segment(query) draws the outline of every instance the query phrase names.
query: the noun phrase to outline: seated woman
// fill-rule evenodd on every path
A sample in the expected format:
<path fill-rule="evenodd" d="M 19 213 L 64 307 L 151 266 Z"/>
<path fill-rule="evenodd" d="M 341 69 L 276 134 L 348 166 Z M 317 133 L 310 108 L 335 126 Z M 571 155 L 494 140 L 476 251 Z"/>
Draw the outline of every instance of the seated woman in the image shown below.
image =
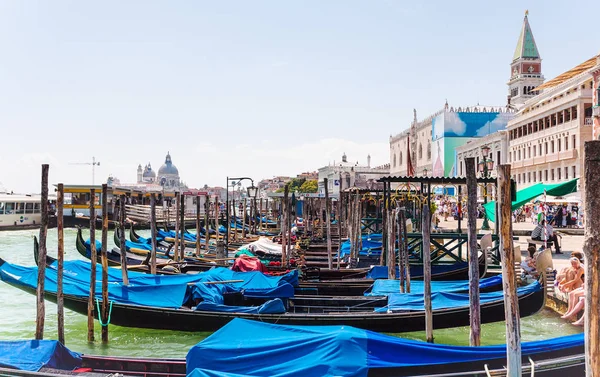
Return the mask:
<path fill-rule="evenodd" d="M 583 297 L 579 297 L 577 304 L 568 312 L 563 316 L 560 318 L 564 318 L 567 319 L 571 317 L 575 316 L 584 308 L 585 304 L 585 297 L 581 296 Z M 574 322 L 573 323 L 573 324 L 579 326 L 583 325 L 584 321 L 584 316 L 583 316 L 578 320 Z"/>
<path fill-rule="evenodd" d="M 582 286 L 568 293 L 568 307 L 566 313 L 560 318 L 567 319 L 571 318 L 574 314 L 573 311 L 578 302 L 579 302 L 580 298 L 584 297 L 585 293 L 585 291 L 584 286 Z"/>
<path fill-rule="evenodd" d="M 531 246 L 528 248 L 529 256 L 521 262 L 521 267 L 526 275 L 528 275 L 534 278 L 538 278 L 539 274 L 536 270 L 536 250 L 535 246 Z"/>
<path fill-rule="evenodd" d="M 582 286 L 583 284 L 582 278 L 584 271 L 579 260 L 575 257 L 570 258 L 571 265 L 565 272 L 565 276 L 560 281 L 558 286 L 559 290 L 566 293 L 578 288 Z"/>

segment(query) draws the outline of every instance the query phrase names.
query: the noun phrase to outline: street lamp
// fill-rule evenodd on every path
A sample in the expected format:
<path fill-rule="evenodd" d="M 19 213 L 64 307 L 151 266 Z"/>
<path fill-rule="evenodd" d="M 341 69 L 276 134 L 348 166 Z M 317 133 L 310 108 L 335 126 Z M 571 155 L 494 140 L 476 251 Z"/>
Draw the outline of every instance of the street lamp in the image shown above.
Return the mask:
<path fill-rule="evenodd" d="M 251 185 L 248 189 L 248 195 L 250 196 L 251 189 L 255 196 L 258 189 L 254 186 L 254 182 L 252 178 L 248 177 L 227 177 L 226 192 L 226 227 L 227 231 L 225 237 L 225 250 L 227 250 L 229 241 L 230 226 L 229 209 L 229 181 L 233 181 L 231 187 L 235 187 L 236 183 L 241 188 L 241 180 L 251 180 Z M 235 191 L 234 194 L 235 196 Z"/>
<path fill-rule="evenodd" d="M 491 147 L 484 145 L 481 149 L 481 151 L 483 158 L 478 165 L 478 169 L 484 179 L 489 178 L 490 173 L 493 169 L 494 164 L 490 156 Z M 484 209 L 484 220 L 482 225 L 481 230 L 490 230 L 490 228 L 486 211 Z M 483 193 L 484 197 L 484 206 L 488 203 L 487 196 L 487 183 L 484 183 Z"/>
<path fill-rule="evenodd" d="M 427 177 L 428 175 L 428 170 L 429 169 L 425 168 L 423 170 L 423 176 Z"/>

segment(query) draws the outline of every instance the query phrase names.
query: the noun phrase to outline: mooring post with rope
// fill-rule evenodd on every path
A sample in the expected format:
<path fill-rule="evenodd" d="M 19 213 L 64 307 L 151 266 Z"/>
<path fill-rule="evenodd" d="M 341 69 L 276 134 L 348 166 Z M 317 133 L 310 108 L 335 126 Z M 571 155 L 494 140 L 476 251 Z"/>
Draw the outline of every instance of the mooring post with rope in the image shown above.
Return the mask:
<path fill-rule="evenodd" d="M 126 255 L 125 232 L 125 223 L 126 219 L 125 206 L 125 202 L 126 198 L 125 195 L 120 195 L 120 214 L 119 229 L 120 246 L 121 262 L 122 278 L 124 286 L 129 284 L 128 278 L 127 259 Z"/>
<path fill-rule="evenodd" d="M 90 200 L 89 211 L 90 221 L 89 225 L 90 233 L 90 258 L 91 262 L 90 267 L 90 278 L 89 293 L 87 311 L 87 338 L 88 342 L 94 342 L 94 303 L 95 297 L 96 275 L 97 253 L 95 235 L 96 222 L 95 205 L 95 190 L 93 187 L 90 191 Z"/>
<path fill-rule="evenodd" d="M 479 271 L 477 234 L 477 180 L 475 168 L 475 158 L 469 156 L 465 161 L 466 174 L 467 196 L 468 204 L 467 209 L 468 217 L 467 221 L 468 235 L 469 288 L 470 314 L 470 346 L 480 346 L 481 319 L 480 310 Z M 483 250 L 485 258 L 486 251 Z"/>
<path fill-rule="evenodd" d="M 108 311 L 108 261 L 107 254 L 108 232 L 108 188 L 107 184 L 103 184 L 102 187 L 102 243 L 101 253 L 102 273 L 102 283 L 101 287 L 102 291 L 102 305 L 101 312 L 99 309 L 99 316 L 101 319 L 101 336 L 102 342 L 108 342 L 108 326 L 102 325 L 102 323 L 107 323 L 109 314 Z"/>
<path fill-rule="evenodd" d="M 502 272 L 502 279 L 504 295 L 504 301 L 506 328 L 507 370 L 507 377 L 514 377 L 521 376 L 521 354 L 520 321 L 519 310 L 514 263 L 515 258 L 513 249 L 512 230 L 511 170 L 511 166 L 507 164 L 498 166 L 498 203 L 500 211 L 496 216 L 499 223 L 500 233 L 500 244 Z"/>
<path fill-rule="evenodd" d="M 57 267 L 57 318 L 58 322 L 57 326 L 58 334 L 58 339 L 60 343 L 65 344 L 64 327 L 64 295 L 63 287 L 64 265 L 64 185 L 60 182 L 57 187 L 57 222 L 58 244 Z"/>
<path fill-rule="evenodd" d="M 431 187 L 429 181 L 421 187 L 426 188 L 426 192 L 422 190 L 426 196 L 423 201 L 422 206 L 422 245 L 423 267 L 423 273 L 425 321 L 426 340 L 430 343 L 434 343 L 433 330 L 433 314 L 431 298 L 431 241 L 430 237 L 431 227 L 431 197 L 430 193 Z"/>
<path fill-rule="evenodd" d="M 38 263 L 42 265 L 38 267 L 38 271 L 36 293 L 36 325 L 35 340 L 43 340 L 45 318 L 45 304 L 44 300 L 45 274 L 47 247 L 48 209 L 48 178 L 49 164 L 43 164 L 42 167 L 41 192 L 41 220 L 39 238 Z"/>

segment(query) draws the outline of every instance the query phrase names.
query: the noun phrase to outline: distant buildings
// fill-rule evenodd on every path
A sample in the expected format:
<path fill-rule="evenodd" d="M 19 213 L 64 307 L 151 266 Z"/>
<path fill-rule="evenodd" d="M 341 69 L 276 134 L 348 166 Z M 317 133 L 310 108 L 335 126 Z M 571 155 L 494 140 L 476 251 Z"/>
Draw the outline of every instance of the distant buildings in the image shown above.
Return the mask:
<path fill-rule="evenodd" d="M 340 184 L 343 190 L 352 187 L 375 189 L 380 187 L 376 180 L 382 177 L 390 174 L 390 168 L 389 164 L 376 167 L 370 167 L 370 156 L 367 157 L 367 165 L 360 165 L 358 161 L 356 163 L 348 162 L 346 154 L 344 152 L 341 162 L 328 165 L 318 169 L 318 192 L 321 196 L 325 194 L 325 188 L 324 179 L 328 178 L 328 193 L 333 198 L 339 198 Z"/>
<path fill-rule="evenodd" d="M 457 159 L 456 149 L 470 142 L 504 129 L 509 121 L 514 115 L 514 111 L 505 107 L 494 107 L 476 106 L 459 108 L 449 107 L 447 102 L 443 109 L 421 121 L 417 121 L 415 109 L 414 119 L 409 129 L 390 137 L 390 147 L 391 175 L 400 176 L 409 176 L 409 167 L 412 167 L 414 175 L 423 176 L 451 176 L 460 175 Z"/>
<path fill-rule="evenodd" d="M 570 70 L 537 87 L 536 90 L 542 93 L 525 102 L 514 119 L 510 121 L 507 128 L 509 143 L 509 161 L 512 166 L 511 172 L 519 188 L 527 187 L 538 182 L 557 183 L 580 177 L 583 165 L 583 146 L 585 142 L 593 139 L 594 92 L 598 90 L 595 83 L 600 69 L 600 55 L 593 57 Z"/>

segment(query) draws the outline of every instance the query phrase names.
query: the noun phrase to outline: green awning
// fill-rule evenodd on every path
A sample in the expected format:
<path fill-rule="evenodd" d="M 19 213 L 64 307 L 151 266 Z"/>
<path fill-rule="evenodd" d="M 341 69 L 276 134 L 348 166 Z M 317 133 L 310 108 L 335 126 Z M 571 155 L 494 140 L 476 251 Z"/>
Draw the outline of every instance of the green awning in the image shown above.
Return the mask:
<path fill-rule="evenodd" d="M 521 190 L 516 193 L 516 201 L 512 202 L 512 209 L 513 211 L 539 196 L 544 194 L 544 190 L 548 196 L 563 196 L 577 191 L 577 183 L 578 179 L 574 179 L 567 182 L 558 184 L 547 184 L 539 183 Z M 490 221 L 495 222 L 496 216 L 496 202 L 493 201 L 483 205 L 487 216 Z"/>

